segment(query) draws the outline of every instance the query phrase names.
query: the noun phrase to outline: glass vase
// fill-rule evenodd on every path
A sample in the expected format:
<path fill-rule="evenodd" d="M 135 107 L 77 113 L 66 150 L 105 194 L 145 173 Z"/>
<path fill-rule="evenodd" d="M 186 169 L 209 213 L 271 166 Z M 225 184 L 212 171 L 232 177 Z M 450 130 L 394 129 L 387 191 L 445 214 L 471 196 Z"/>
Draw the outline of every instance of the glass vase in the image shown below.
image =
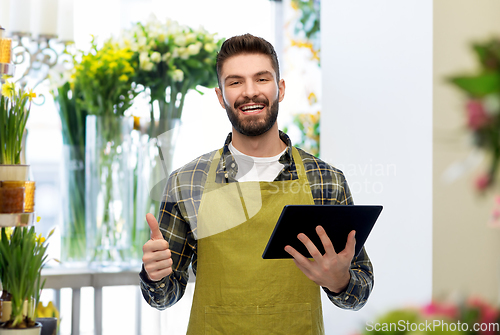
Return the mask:
<path fill-rule="evenodd" d="M 135 209 L 132 242 L 132 248 L 135 259 L 141 262 L 142 256 L 142 248 L 144 244 L 150 237 L 150 230 L 145 220 L 145 214 L 150 213 L 157 217 L 163 194 L 168 178 L 172 170 L 172 164 L 176 143 L 180 128 L 180 119 L 171 119 L 163 129 L 169 129 L 155 137 L 143 137 L 138 147 L 137 154 L 136 183 L 136 192 L 134 192 L 134 207 Z"/>
<path fill-rule="evenodd" d="M 62 205 L 63 219 L 61 237 L 61 261 L 67 266 L 83 266 L 87 261 L 86 231 L 85 210 L 85 148 L 81 146 L 63 145 L 63 160 L 61 172 L 61 179 Z"/>
<path fill-rule="evenodd" d="M 133 119 L 114 115 L 104 116 L 87 115 L 86 133 L 86 216 L 88 259 L 92 267 L 109 266 L 127 266 L 131 256 L 131 232 L 133 213 L 133 158 L 131 152 L 131 134 L 133 127 Z"/>

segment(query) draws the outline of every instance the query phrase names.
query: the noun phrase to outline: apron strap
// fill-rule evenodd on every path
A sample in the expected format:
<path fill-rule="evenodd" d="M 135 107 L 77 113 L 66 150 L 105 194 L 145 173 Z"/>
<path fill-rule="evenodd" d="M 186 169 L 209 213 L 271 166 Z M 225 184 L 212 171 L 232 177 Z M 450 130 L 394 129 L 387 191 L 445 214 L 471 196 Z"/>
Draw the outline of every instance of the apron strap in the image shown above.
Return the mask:
<path fill-rule="evenodd" d="M 298 178 L 300 180 L 307 180 L 306 175 L 305 168 L 302 159 L 301 160 L 300 154 L 296 148 L 292 146 L 292 152 L 293 158 L 297 172 Z"/>

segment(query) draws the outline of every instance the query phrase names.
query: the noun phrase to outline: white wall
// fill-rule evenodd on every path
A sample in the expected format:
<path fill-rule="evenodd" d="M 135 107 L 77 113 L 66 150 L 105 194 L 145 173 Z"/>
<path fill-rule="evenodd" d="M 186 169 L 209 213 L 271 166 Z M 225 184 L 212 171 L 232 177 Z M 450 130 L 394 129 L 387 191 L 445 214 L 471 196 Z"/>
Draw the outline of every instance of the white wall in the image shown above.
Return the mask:
<path fill-rule="evenodd" d="M 356 204 L 383 204 L 384 209 L 366 245 L 375 270 L 375 284 L 371 298 L 360 312 L 343 311 L 324 301 L 325 326 L 327 334 L 347 335 L 363 328 L 366 322 L 374 321 L 376 317 L 390 308 L 429 302 L 432 294 L 432 55 L 432 0 L 357 0 L 353 1 L 331 0 L 322 2 L 322 27 L 323 110 L 321 125 L 321 158 L 345 171 Z"/>

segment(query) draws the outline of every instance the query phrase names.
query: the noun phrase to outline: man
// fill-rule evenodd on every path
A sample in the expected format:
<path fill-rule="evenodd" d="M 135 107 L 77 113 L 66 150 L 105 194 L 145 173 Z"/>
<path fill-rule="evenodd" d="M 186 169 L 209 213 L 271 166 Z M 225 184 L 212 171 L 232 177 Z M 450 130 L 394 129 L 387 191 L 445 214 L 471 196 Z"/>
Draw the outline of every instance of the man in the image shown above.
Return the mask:
<path fill-rule="evenodd" d="M 206 154 L 172 173 L 167 184 L 159 215 L 159 226 L 153 215 L 148 214 L 146 218 L 151 230 L 151 239 L 144 245 L 143 268 L 140 274 L 143 295 L 151 306 L 161 309 L 171 306 L 182 297 L 188 280 L 188 267 L 190 263 L 197 278 L 188 330 L 188 334 L 324 334 L 320 294 L 321 286 L 331 301 L 340 308 L 357 310 L 365 304 L 373 285 L 372 265 L 364 249 L 354 258 L 355 232 L 349 234 L 345 249 L 336 253 L 322 227 L 318 226 L 316 230 L 325 248 L 325 255 L 321 254 L 307 236 L 299 233 L 299 237 L 315 260 L 309 260 L 288 245 L 285 249 L 295 259 L 291 260 L 264 260 L 261 256 L 284 205 L 291 204 L 353 204 L 350 192 L 342 172 L 309 154 L 292 146 L 288 137 L 279 130 L 276 122 L 279 104 L 285 96 L 285 81 L 279 77 L 278 61 L 273 46 L 263 39 L 248 34 L 227 39 L 222 46 L 217 58 L 217 71 L 219 87 L 215 89 L 220 104 L 225 109 L 232 124 L 232 129 L 223 148 Z"/>

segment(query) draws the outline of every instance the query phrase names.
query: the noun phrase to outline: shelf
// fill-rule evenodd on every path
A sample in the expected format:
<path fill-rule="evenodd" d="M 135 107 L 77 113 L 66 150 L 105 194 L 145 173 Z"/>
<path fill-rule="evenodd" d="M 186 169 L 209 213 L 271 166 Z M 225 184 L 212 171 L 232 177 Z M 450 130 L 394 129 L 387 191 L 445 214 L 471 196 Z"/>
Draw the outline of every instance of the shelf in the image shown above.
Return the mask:
<path fill-rule="evenodd" d="M 12 214 L 0 213 L 0 227 L 11 227 L 26 226 L 30 226 L 34 225 L 35 221 L 35 212 L 31 212 L 33 213 L 14 213 Z"/>

